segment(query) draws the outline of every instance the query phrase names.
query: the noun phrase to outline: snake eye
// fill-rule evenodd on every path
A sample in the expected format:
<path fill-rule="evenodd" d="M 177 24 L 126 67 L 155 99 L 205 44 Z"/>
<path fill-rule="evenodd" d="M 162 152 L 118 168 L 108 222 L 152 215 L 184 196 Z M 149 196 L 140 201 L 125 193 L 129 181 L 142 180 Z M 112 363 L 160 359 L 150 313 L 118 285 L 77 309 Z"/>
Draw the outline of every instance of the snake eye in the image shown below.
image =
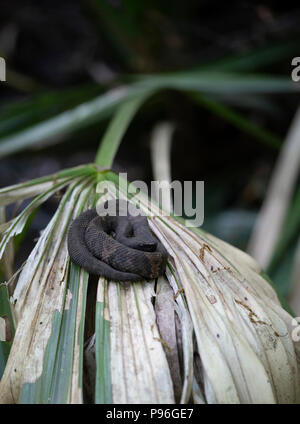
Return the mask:
<path fill-rule="evenodd" d="M 132 228 L 128 231 L 127 236 L 128 238 L 132 238 L 134 235 L 133 229 Z"/>
<path fill-rule="evenodd" d="M 156 250 L 157 243 L 155 242 L 143 242 L 141 243 L 140 244 L 140 248 L 146 251 L 147 251 L 151 252 Z"/>

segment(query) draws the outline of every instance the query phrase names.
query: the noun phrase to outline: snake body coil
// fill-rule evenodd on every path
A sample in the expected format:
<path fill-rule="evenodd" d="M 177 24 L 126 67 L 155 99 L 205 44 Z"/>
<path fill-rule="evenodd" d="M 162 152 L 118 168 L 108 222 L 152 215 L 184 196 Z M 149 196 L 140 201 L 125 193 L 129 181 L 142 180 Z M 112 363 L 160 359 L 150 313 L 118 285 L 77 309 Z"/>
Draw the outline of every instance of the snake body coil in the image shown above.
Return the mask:
<path fill-rule="evenodd" d="M 167 251 L 151 232 L 145 215 L 132 216 L 128 210 L 128 202 L 114 201 L 116 214 L 112 215 L 99 216 L 95 208 L 86 211 L 74 220 L 69 229 L 68 236 L 68 249 L 71 260 L 92 274 L 106 277 L 108 279 L 118 281 L 137 281 L 156 278 L 164 272 L 167 260 Z M 105 203 L 107 208 L 112 200 Z M 124 217 L 124 208 L 126 208 L 127 213 Z"/>

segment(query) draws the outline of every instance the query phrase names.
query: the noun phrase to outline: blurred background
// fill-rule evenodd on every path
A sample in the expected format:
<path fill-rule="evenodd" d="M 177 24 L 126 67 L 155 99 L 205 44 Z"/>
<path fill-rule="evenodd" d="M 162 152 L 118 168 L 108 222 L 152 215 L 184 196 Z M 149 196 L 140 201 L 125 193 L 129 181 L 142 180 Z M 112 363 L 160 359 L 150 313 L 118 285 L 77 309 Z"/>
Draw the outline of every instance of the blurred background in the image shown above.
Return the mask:
<path fill-rule="evenodd" d="M 296 114 L 299 102 L 299 83 L 291 81 L 292 59 L 300 56 L 300 6 L 291 6 L 286 2 L 277 3 L 248 1 L 224 2 L 191 0 L 187 2 L 146 0 L 41 0 L 37 1 L 11 0 L 1 3 L 0 30 L 0 56 L 6 59 L 6 82 L 0 82 L 0 187 L 6 186 L 55 172 L 61 169 L 93 161 L 99 143 L 112 113 L 105 103 L 113 89 L 120 86 L 134 87 L 135 82 L 155 76 L 175 77 L 178 85 L 185 83 L 184 90 L 166 84 L 147 101 L 130 126 L 118 152 L 114 166 L 115 171 L 127 172 L 130 180 L 141 179 L 149 183 L 153 178 L 150 157 L 150 142 L 153 129 L 161 121 L 175 124 L 171 154 L 172 180 L 205 180 L 205 214 L 204 229 L 242 249 L 250 251 L 268 272 L 281 295 L 290 300 L 293 307 L 299 303 L 300 256 L 299 249 L 300 207 L 299 163 L 300 159 L 300 124 Z M 21 264 L 29 253 L 40 230 L 48 221 L 56 205 L 54 199 L 40 209 L 23 241 L 17 256 L 17 265 Z M 71 111 L 82 104 L 87 105 L 79 126 L 74 117 L 64 125 L 62 112 Z M 103 111 L 95 116 L 93 99 L 102 99 Z M 210 91 L 203 88 L 203 83 L 209 74 L 215 75 Z M 282 184 L 287 190 L 284 197 L 276 196 L 282 192 Z M 265 259 L 261 260 L 264 249 L 268 250 Z M 231 89 L 227 79 L 235 81 Z M 277 215 L 276 200 L 281 212 Z"/>

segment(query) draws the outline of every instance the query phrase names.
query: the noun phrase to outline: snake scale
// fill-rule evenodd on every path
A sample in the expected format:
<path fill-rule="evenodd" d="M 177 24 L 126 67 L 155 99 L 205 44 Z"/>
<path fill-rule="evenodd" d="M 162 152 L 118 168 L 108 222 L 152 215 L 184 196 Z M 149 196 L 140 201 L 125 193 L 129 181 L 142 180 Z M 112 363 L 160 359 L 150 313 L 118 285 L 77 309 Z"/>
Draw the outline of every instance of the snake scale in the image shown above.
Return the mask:
<path fill-rule="evenodd" d="M 165 269 L 168 255 L 164 247 L 152 233 L 149 227 L 147 217 L 139 211 L 139 215 L 132 214 L 128 208 L 128 202 L 118 200 L 114 201 L 110 200 L 103 205 L 109 211 L 110 202 L 115 202 L 115 215 L 108 214 L 99 216 L 95 208 L 85 211 L 72 222 L 68 232 L 68 250 L 72 261 L 86 270 L 91 274 L 102 276 L 113 281 L 137 281 L 154 279 L 163 274 Z"/>

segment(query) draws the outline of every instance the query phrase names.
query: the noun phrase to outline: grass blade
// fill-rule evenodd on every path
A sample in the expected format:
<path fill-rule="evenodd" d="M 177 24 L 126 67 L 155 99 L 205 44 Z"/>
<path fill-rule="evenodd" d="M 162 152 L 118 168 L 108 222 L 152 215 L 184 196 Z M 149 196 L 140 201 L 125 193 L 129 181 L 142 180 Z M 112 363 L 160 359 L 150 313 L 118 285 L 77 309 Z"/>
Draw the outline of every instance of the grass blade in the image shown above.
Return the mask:
<path fill-rule="evenodd" d="M 10 302 L 9 298 L 10 298 L 7 285 L 5 284 L 0 284 L 0 381 L 3 374 L 9 355 L 15 331 L 13 319 Z"/>
<path fill-rule="evenodd" d="M 270 264 L 268 268 L 268 273 L 273 272 L 277 265 L 279 261 L 287 250 L 291 242 L 299 235 L 300 223 L 300 186 L 298 186 L 292 202 L 288 210 L 282 226 L 282 231 L 280 232 L 280 236 L 275 248 Z"/>
<path fill-rule="evenodd" d="M 142 104 L 151 93 L 152 92 L 147 92 L 139 96 L 137 96 L 121 105 L 115 114 L 108 127 L 103 137 L 98 151 L 96 157 L 95 161 L 98 165 L 110 168 L 112 164 L 122 138 L 130 123 L 136 113 Z"/>
<path fill-rule="evenodd" d="M 101 277 L 98 284 L 96 308 L 96 323 L 95 327 L 96 337 L 95 355 L 96 357 L 96 376 L 95 399 L 95 404 L 108 404 L 112 403 L 111 371 L 110 370 L 111 359 L 110 348 L 110 321 L 108 311 L 108 301 L 107 294 L 108 286 L 106 281 Z"/>
<path fill-rule="evenodd" d="M 210 72 L 190 71 L 158 75 L 135 77 L 134 82 L 130 85 L 111 90 L 104 94 L 51 118 L 19 132 L 0 139 L 0 157 L 2 157 L 32 146 L 44 140 L 48 140 L 58 136 L 64 136 L 109 116 L 124 102 L 133 99 L 137 96 L 148 95 L 159 90 L 172 89 L 193 92 L 199 92 L 209 94 L 241 94 L 296 92 L 299 88 L 287 78 L 263 75 L 247 75 L 235 73 L 218 73 Z"/>
<path fill-rule="evenodd" d="M 230 123 L 237 128 L 252 136 L 263 143 L 272 147 L 276 149 L 280 148 L 282 141 L 279 137 L 265 130 L 254 124 L 249 120 L 245 118 L 239 113 L 231 108 L 212 98 L 207 96 L 202 95 L 197 93 L 198 94 L 193 94 L 193 98 L 203 106 L 218 116 Z"/>

